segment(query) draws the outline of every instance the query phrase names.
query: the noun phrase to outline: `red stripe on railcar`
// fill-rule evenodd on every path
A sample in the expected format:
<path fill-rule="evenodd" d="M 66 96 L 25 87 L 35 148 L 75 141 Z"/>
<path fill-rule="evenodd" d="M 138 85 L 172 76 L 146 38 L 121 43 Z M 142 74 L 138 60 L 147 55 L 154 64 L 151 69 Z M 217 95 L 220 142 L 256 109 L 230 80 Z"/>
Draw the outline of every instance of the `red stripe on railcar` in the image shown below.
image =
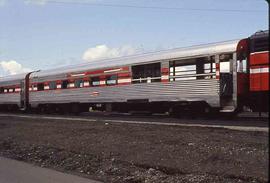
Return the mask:
<path fill-rule="evenodd" d="M 126 78 L 131 76 L 131 73 L 119 73 L 117 74 L 119 78 Z"/>
<path fill-rule="evenodd" d="M 259 52 L 250 54 L 250 65 L 258 65 L 265 64 L 269 65 L 269 52 L 267 51 L 263 52 Z"/>
<path fill-rule="evenodd" d="M 109 73 L 107 74 L 112 73 L 114 73 L 126 71 L 129 71 L 129 67 L 121 67 L 119 68 L 112 68 L 104 70 L 105 69 L 101 70 L 91 71 L 85 72 L 85 75 L 93 75 L 100 74 Z"/>
<path fill-rule="evenodd" d="M 161 78 L 161 82 L 165 83 L 168 82 L 169 82 L 169 68 L 161 68 L 161 74 L 162 72 L 161 76 L 162 74 Z"/>
<path fill-rule="evenodd" d="M 216 79 L 220 79 L 220 64 L 218 63 L 216 63 Z"/>
<path fill-rule="evenodd" d="M 161 71 L 163 73 L 169 73 L 169 68 L 162 68 Z"/>

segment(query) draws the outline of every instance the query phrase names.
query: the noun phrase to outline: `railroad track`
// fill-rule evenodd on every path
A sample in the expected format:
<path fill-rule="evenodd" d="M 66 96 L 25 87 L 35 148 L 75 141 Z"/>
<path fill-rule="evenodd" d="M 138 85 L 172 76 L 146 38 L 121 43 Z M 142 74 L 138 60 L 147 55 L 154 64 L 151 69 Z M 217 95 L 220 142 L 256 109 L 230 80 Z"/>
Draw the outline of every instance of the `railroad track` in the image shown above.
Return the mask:
<path fill-rule="evenodd" d="M 140 114 L 135 115 L 115 113 L 109 113 L 93 112 L 91 113 L 83 113 L 80 115 L 75 116 L 73 115 L 67 115 L 51 114 L 47 115 L 41 114 L 34 114 L 12 113 L 0 113 L 0 117 L 13 117 L 20 118 L 37 119 L 60 120 L 74 121 L 97 122 L 102 122 L 106 124 L 112 123 L 127 124 L 151 125 L 172 126 L 192 127 L 213 128 L 223 128 L 232 130 L 251 131 L 260 131 L 267 132 L 269 131 L 269 127 L 267 118 L 263 117 L 258 118 L 249 116 L 245 117 L 239 117 L 228 119 L 186 119 L 188 118 L 182 119 L 172 118 L 168 116 L 164 115 L 158 115 L 158 114 L 150 116 L 142 115 L 138 115 Z"/>

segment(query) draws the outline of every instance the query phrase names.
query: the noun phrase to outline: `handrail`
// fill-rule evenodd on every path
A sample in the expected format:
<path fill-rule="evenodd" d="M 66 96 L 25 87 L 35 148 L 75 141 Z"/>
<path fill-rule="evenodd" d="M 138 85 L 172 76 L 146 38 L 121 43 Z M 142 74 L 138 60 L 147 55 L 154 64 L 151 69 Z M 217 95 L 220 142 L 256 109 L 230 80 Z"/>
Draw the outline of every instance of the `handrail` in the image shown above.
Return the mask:
<path fill-rule="evenodd" d="M 183 70 L 181 71 L 175 71 L 175 73 L 179 73 L 192 72 L 196 72 L 198 70 Z M 208 69 L 204 69 L 204 71 L 211 70 L 210 68 Z M 170 71 L 170 73 L 173 73 L 173 71 Z M 214 67 L 213 70 L 215 69 Z"/>
<path fill-rule="evenodd" d="M 146 78 L 132 79 L 132 81 L 142 81 L 150 79 L 152 80 L 153 79 L 161 79 L 161 77 L 148 77 Z"/>
<path fill-rule="evenodd" d="M 174 76 L 169 76 L 169 79 L 174 78 L 186 78 L 190 77 L 205 76 L 214 76 L 217 74 L 215 73 L 206 73 L 202 74 L 189 74 Z M 146 78 L 132 79 L 132 81 L 144 81 L 151 80 L 160 79 L 163 77 L 148 77 Z"/>
<path fill-rule="evenodd" d="M 190 77 L 205 76 L 214 76 L 217 74 L 215 73 L 206 73 L 204 74 L 189 74 L 174 76 L 169 76 L 169 78 L 181 78 Z"/>

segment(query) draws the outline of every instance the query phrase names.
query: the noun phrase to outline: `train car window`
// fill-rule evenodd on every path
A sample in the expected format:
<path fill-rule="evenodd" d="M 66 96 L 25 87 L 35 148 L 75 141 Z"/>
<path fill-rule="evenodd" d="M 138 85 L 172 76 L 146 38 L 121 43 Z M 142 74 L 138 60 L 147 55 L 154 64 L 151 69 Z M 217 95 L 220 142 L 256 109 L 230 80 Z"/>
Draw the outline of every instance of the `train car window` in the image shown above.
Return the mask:
<path fill-rule="evenodd" d="M 51 89 L 52 90 L 57 88 L 57 85 L 56 81 L 53 81 L 49 82 L 49 89 Z"/>
<path fill-rule="evenodd" d="M 213 63 L 205 63 L 204 66 L 204 73 L 215 73 L 216 71 L 216 66 L 215 62 L 211 62 Z"/>
<path fill-rule="evenodd" d="M 106 85 L 116 85 L 117 83 L 117 75 L 113 75 L 111 76 L 107 76 L 106 79 Z"/>
<path fill-rule="evenodd" d="M 0 87 L 0 93 L 4 93 L 4 87 Z"/>
<path fill-rule="evenodd" d="M 239 53 L 238 59 L 237 62 L 237 72 L 242 73 L 246 73 L 248 72 L 247 67 L 247 53 L 243 51 L 244 52 Z"/>
<path fill-rule="evenodd" d="M 230 73 L 231 71 L 230 64 L 231 60 L 232 62 L 233 56 L 232 54 L 222 54 L 219 56 L 220 64 L 220 73 Z"/>
<path fill-rule="evenodd" d="M 38 83 L 37 86 L 37 90 L 39 91 L 43 91 L 44 89 L 44 83 Z"/>
<path fill-rule="evenodd" d="M 196 79 L 204 79 L 205 77 L 205 63 L 208 62 L 208 58 L 206 57 L 199 57 L 201 58 L 197 58 L 196 61 Z"/>
<path fill-rule="evenodd" d="M 240 73 L 247 73 L 247 60 L 237 60 L 237 72 Z"/>
<path fill-rule="evenodd" d="M 230 62 L 220 62 L 220 72 L 223 73 L 230 73 Z"/>
<path fill-rule="evenodd" d="M 147 83 L 154 82 L 160 82 L 161 80 L 161 68 L 160 63 L 154 63 L 152 64 L 148 64 L 142 65 L 132 66 L 132 83 L 144 83 L 149 82 Z"/>
<path fill-rule="evenodd" d="M 100 78 L 98 77 L 92 77 L 91 80 L 91 86 L 99 86 L 100 84 Z"/>
<path fill-rule="evenodd" d="M 36 84 L 32 84 L 32 88 L 31 86 L 32 90 L 36 90 L 34 89 L 38 86 Z"/>
<path fill-rule="evenodd" d="M 81 79 L 77 79 L 76 81 L 75 79 L 74 86 L 76 88 L 82 88 L 83 86 L 83 80 Z"/>
<path fill-rule="evenodd" d="M 219 55 L 219 59 L 221 63 L 222 62 L 228 61 L 233 59 L 233 54 L 223 54 Z"/>
<path fill-rule="evenodd" d="M 205 61 L 204 66 L 204 73 L 206 74 L 210 74 L 209 75 L 205 75 L 204 78 L 205 79 L 216 78 L 216 73 L 215 75 L 216 71 L 215 56 L 210 56 L 212 57 L 208 57 Z"/>
<path fill-rule="evenodd" d="M 61 88 L 63 89 L 67 89 L 68 87 L 69 81 L 68 80 L 64 80 L 63 82 L 62 80 Z"/>
<path fill-rule="evenodd" d="M 264 36 L 266 37 L 256 38 L 251 39 L 251 52 L 255 52 L 268 51 L 269 49 L 269 45 L 268 36 Z"/>
<path fill-rule="evenodd" d="M 84 83 L 84 87 L 92 86 L 91 85 L 91 78 L 85 78 Z"/>
<path fill-rule="evenodd" d="M 191 80 L 196 79 L 196 60 L 194 59 L 190 59 L 186 60 L 181 60 L 171 61 L 170 64 L 170 81 L 188 80 Z"/>
<path fill-rule="evenodd" d="M 210 56 L 206 57 L 200 57 L 192 59 L 187 59 L 172 61 L 170 63 L 170 81 L 189 80 L 202 79 L 206 79 L 215 78 L 216 67 L 215 60 L 215 56 Z"/>

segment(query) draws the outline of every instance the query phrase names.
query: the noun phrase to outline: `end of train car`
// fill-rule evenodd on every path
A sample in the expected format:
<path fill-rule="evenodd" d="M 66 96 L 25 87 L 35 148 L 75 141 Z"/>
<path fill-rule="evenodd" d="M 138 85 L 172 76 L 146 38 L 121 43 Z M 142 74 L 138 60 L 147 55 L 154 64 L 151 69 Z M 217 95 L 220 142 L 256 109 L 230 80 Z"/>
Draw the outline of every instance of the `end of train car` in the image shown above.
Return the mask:
<path fill-rule="evenodd" d="M 21 95 L 21 90 L 22 86 L 21 82 L 24 81 L 25 77 L 26 74 L 21 74 L 17 75 L 13 75 L 0 78 L 0 110 L 3 111 L 11 111 L 18 110 L 21 106 L 21 102 L 20 104 L 21 99 L 25 96 Z"/>
<path fill-rule="evenodd" d="M 241 40 L 238 45 L 237 51 L 238 55 L 237 72 L 238 84 L 238 101 L 239 99 L 238 108 L 247 107 L 251 110 L 255 112 L 265 112 L 269 111 L 269 30 L 265 31 L 261 31 L 257 32 L 250 37 L 246 39 Z"/>
<path fill-rule="evenodd" d="M 249 79 L 249 86 L 250 96 L 249 94 L 250 105 L 254 112 L 255 111 L 269 111 L 269 56 L 269 31 L 261 31 L 256 33 L 250 37 L 250 59 L 249 68 L 250 72 Z"/>

